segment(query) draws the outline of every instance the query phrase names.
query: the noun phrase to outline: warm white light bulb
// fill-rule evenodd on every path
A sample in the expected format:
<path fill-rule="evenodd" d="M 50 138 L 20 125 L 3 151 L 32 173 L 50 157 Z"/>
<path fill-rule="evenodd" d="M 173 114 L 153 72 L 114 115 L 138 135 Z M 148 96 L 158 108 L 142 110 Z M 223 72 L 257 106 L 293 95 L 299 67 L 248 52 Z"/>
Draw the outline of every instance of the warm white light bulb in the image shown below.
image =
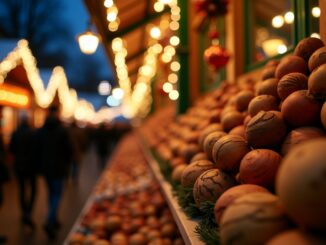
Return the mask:
<path fill-rule="evenodd" d="M 164 9 L 164 4 L 161 2 L 156 2 L 154 5 L 154 10 L 157 12 L 162 12 Z"/>
<path fill-rule="evenodd" d="M 79 34 L 78 41 L 79 45 L 82 52 L 86 54 L 93 54 L 96 50 L 99 43 L 99 37 L 95 34 L 89 31 L 88 31 L 84 33 L 80 35 Z"/>
<path fill-rule="evenodd" d="M 122 99 L 124 95 L 124 91 L 120 88 L 114 88 L 112 91 L 112 95 L 115 99 L 120 100 Z"/>
<path fill-rule="evenodd" d="M 171 83 L 167 82 L 166 81 L 163 85 L 163 91 L 167 93 L 170 93 L 173 89 L 173 85 Z"/>
<path fill-rule="evenodd" d="M 179 97 L 179 92 L 176 90 L 172 90 L 169 94 L 169 98 L 172 100 L 177 100 Z"/>
<path fill-rule="evenodd" d="M 313 7 L 311 11 L 313 16 L 313 17 L 318 18 L 320 17 L 321 11 L 319 7 Z"/>
<path fill-rule="evenodd" d="M 279 15 L 277 16 L 275 16 L 272 20 L 272 26 L 275 28 L 279 28 L 283 26 L 284 24 L 284 20 L 283 16 Z"/>
<path fill-rule="evenodd" d="M 151 37 L 155 39 L 159 39 L 161 35 L 161 30 L 157 27 L 153 27 L 150 31 L 150 33 Z"/>
<path fill-rule="evenodd" d="M 295 17 L 293 12 L 290 11 L 288 12 L 284 15 L 284 19 L 287 24 L 292 24 L 294 20 Z"/>
<path fill-rule="evenodd" d="M 277 47 L 277 52 L 280 54 L 285 54 L 283 53 L 287 52 L 287 46 L 284 44 L 282 44 Z"/>

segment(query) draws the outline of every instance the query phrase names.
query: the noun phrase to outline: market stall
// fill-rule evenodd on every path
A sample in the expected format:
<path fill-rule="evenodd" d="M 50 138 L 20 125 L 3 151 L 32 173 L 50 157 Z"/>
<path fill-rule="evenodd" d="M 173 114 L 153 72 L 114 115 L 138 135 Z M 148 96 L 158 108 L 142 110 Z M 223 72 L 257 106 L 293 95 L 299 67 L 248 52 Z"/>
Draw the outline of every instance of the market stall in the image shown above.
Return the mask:
<path fill-rule="evenodd" d="M 324 9 L 324 1 L 253 1 L 219 1 L 201 0 L 191 2 L 163 1 L 141 1 L 136 8 L 133 1 L 103 1 L 86 1 L 88 8 L 105 42 L 107 51 L 116 66 L 117 79 L 127 95 L 123 100 L 132 107 L 130 113 L 142 122 L 134 136 L 141 147 L 135 152 L 128 154 L 132 162 L 148 162 L 133 168 L 151 172 L 149 179 L 156 178 L 155 190 L 164 199 L 185 244 L 325 244 L 326 198 L 325 179 L 326 87 L 324 83 L 326 71 Z M 93 219 L 87 212 L 77 226 L 73 238 L 82 244 L 91 226 Z M 100 181 L 98 186 L 103 193 L 129 189 L 125 183 L 116 186 L 114 180 L 104 174 L 101 181 L 113 183 L 104 188 Z M 116 153 L 108 173 L 119 176 L 121 172 L 113 167 L 119 161 L 121 169 L 131 164 L 124 154 Z M 130 202 L 118 196 L 103 210 L 109 214 L 116 204 L 125 208 L 125 202 Z M 97 236 L 116 244 L 106 227 L 104 233 Z M 126 13 L 132 11 L 133 7 L 138 11 L 134 21 Z M 141 43 L 136 40 L 137 32 L 142 34 Z M 135 77 L 128 76 L 134 69 L 138 70 Z M 133 184 L 133 191 L 143 188 Z M 133 59 L 140 62 L 134 67 Z M 134 172 L 126 167 L 128 174 Z M 142 161 L 136 158 L 142 154 Z M 117 29 L 112 27 L 116 21 Z M 97 201 L 92 197 L 94 206 Z"/>

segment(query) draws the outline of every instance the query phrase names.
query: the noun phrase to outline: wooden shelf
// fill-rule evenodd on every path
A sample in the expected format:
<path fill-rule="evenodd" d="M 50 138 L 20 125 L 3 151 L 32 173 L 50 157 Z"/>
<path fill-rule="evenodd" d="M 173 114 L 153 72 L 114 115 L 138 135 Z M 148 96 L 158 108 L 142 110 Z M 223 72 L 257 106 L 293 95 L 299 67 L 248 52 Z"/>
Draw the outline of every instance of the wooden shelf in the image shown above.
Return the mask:
<path fill-rule="evenodd" d="M 159 183 L 161 187 L 164 196 L 169 206 L 171 212 L 177 225 L 186 245 L 201 245 L 206 244 L 200 240 L 198 236 L 195 232 L 195 228 L 198 224 L 198 221 L 188 218 L 179 205 L 177 200 L 175 196 L 173 195 L 173 191 L 171 186 L 164 178 L 160 171 L 159 166 L 157 162 L 151 153 L 142 140 L 141 140 L 140 144 L 142 148 L 144 154 L 153 172 L 155 177 Z"/>

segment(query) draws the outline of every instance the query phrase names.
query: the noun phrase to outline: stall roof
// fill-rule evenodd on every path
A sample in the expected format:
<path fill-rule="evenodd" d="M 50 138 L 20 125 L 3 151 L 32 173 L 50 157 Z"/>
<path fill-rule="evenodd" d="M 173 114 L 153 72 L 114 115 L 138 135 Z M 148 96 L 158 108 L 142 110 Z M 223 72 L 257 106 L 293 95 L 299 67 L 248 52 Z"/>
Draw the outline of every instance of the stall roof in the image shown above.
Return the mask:
<path fill-rule="evenodd" d="M 111 48 L 111 42 L 114 38 L 119 37 L 123 38 L 124 42 L 125 42 L 128 54 L 126 58 L 126 62 L 128 69 L 128 73 L 132 84 L 134 84 L 137 78 L 138 69 L 143 64 L 143 53 L 147 50 L 148 38 L 147 24 L 157 22 L 159 17 L 167 11 L 166 9 L 159 13 L 155 12 L 153 7 L 156 0 L 115 0 L 114 2 L 118 9 L 118 17 L 120 20 L 120 24 L 118 30 L 112 33 L 108 28 L 106 8 L 104 5 L 104 1 L 94 0 L 84 0 L 89 11 L 93 22 L 94 22 L 102 38 L 103 44 L 110 59 L 112 64 L 114 64 L 113 60 L 114 58 Z"/>

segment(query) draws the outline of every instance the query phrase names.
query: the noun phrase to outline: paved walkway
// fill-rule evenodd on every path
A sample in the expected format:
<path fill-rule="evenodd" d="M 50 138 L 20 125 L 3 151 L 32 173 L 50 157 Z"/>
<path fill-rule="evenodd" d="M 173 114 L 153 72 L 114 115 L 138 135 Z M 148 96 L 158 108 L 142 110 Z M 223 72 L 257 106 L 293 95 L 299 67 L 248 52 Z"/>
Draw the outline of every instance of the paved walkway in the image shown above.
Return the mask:
<path fill-rule="evenodd" d="M 70 178 L 66 183 L 63 198 L 60 208 L 59 218 L 62 223 L 58 238 L 54 241 L 49 241 L 43 229 L 43 225 L 45 220 L 47 208 L 47 195 L 44 181 L 40 176 L 38 179 L 38 191 L 34 208 L 33 219 L 36 224 L 36 228 L 33 233 L 27 228 L 21 225 L 20 218 L 21 216 L 19 208 L 18 195 L 18 186 L 16 181 L 14 178 L 4 186 L 4 203 L 0 210 L 0 234 L 7 236 L 8 240 L 7 244 L 10 245 L 61 245 L 68 234 L 86 202 L 100 174 L 97 163 L 97 159 L 92 147 L 85 155 L 82 162 L 78 181 L 74 181 Z"/>

